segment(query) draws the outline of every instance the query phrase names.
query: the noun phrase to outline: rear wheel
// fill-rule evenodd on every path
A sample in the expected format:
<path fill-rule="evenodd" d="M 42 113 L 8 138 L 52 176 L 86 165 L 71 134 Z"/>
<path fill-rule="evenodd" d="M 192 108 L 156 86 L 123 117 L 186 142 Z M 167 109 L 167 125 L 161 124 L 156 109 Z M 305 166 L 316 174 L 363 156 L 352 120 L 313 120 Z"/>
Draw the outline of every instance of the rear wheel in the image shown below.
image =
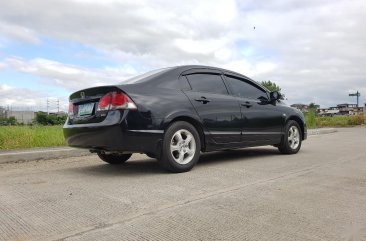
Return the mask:
<path fill-rule="evenodd" d="M 188 123 L 183 121 L 179 121 L 170 125 L 166 131 L 164 137 L 161 156 L 160 155 L 159 161 L 160 165 L 164 168 L 170 171 L 175 172 L 185 172 L 191 170 L 198 160 L 200 155 L 200 151 L 201 147 L 199 135 L 195 127 Z"/>
<path fill-rule="evenodd" d="M 285 129 L 285 134 L 279 146 L 278 147 L 279 151 L 284 154 L 295 154 L 299 151 L 301 147 L 302 137 L 301 129 L 299 125 L 296 121 L 291 120 L 287 122 Z"/>
<path fill-rule="evenodd" d="M 109 154 L 99 153 L 101 152 L 97 153 L 97 154 L 101 160 L 102 160 L 110 164 L 116 165 L 125 163 L 132 155 L 131 153 L 129 154 Z"/>

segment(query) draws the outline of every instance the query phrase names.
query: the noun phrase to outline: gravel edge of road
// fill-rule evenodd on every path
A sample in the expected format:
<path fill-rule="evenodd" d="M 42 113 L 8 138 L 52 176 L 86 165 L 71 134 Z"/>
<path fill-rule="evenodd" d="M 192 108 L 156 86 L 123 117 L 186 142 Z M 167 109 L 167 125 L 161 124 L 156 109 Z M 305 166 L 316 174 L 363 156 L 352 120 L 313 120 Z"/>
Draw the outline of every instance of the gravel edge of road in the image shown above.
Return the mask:
<path fill-rule="evenodd" d="M 0 164 L 9 163 L 13 163 L 29 161 L 42 160 L 58 159 L 72 157 L 77 157 L 91 155 L 91 154 L 88 150 L 69 147 L 54 147 L 50 148 L 36 148 L 16 150 L 0 151 Z"/>
<path fill-rule="evenodd" d="M 72 157 L 86 156 L 92 154 L 88 150 L 68 147 L 53 147 L 51 148 L 35 148 L 18 150 L 0 151 L 0 164 L 9 163 L 13 163 L 29 161 L 41 160 L 58 159 Z M 323 128 L 319 129 L 312 129 L 308 130 L 308 136 L 310 136 L 333 133 L 339 131 L 335 128 Z"/>

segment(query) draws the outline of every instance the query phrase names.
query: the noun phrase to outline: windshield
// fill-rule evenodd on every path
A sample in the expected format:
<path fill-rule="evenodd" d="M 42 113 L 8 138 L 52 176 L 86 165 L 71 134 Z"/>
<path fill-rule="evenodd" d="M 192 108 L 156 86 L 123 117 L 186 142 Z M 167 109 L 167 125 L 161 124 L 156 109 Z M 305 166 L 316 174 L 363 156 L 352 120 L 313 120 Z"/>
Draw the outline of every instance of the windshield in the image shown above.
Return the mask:
<path fill-rule="evenodd" d="M 158 69 L 150 71 L 145 73 L 131 78 L 123 81 L 121 84 L 131 84 L 140 83 L 145 81 L 159 74 L 161 74 L 168 71 L 168 70 L 172 69 L 172 67 L 168 67 L 166 68 Z"/>

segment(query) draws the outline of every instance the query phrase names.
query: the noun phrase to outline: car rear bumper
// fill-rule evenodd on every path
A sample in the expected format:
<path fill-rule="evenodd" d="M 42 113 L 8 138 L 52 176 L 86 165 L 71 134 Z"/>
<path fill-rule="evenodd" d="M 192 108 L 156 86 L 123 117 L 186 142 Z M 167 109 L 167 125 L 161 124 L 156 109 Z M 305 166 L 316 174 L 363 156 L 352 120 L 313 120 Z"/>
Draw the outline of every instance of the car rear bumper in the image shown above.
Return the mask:
<path fill-rule="evenodd" d="M 63 128 L 65 138 L 69 146 L 88 149 L 92 151 L 128 152 L 147 153 L 156 153 L 163 138 L 164 133 L 163 130 L 157 130 L 142 128 L 129 128 L 128 119 L 126 119 L 117 114 L 106 117 L 104 122 L 75 125 L 69 125 L 67 120 Z M 122 118 L 125 121 L 121 121 Z"/>

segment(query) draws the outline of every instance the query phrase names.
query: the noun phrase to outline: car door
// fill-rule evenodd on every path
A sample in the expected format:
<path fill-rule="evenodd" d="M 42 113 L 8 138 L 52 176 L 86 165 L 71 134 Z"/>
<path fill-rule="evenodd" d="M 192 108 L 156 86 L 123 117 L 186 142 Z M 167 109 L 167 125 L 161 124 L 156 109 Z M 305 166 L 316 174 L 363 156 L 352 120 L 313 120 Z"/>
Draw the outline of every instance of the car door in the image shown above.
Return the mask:
<path fill-rule="evenodd" d="M 237 97 L 240 105 L 241 113 L 241 118 L 242 142 L 255 143 L 255 142 L 280 141 L 282 132 L 282 127 L 284 123 L 284 117 L 282 113 L 275 103 L 269 101 L 269 94 L 261 87 L 250 80 L 239 76 L 229 74 L 225 74 L 225 80 L 229 87 L 232 95 Z"/>
<path fill-rule="evenodd" d="M 212 70 L 197 70 L 193 71 L 190 71 L 182 76 L 186 78 L 190 84 L 192 89 L 184 92 L 190 100 L 198 114 L 203 124 L 206 133 L 212 137 L 216 143 L 223 143 L 240 142 L 241 138 L 241 123 L 240 125 L 241 117 L 240 107 L 236 98 L 228 94 L 228 91 L 224 83 L 220 72 Z"/>

